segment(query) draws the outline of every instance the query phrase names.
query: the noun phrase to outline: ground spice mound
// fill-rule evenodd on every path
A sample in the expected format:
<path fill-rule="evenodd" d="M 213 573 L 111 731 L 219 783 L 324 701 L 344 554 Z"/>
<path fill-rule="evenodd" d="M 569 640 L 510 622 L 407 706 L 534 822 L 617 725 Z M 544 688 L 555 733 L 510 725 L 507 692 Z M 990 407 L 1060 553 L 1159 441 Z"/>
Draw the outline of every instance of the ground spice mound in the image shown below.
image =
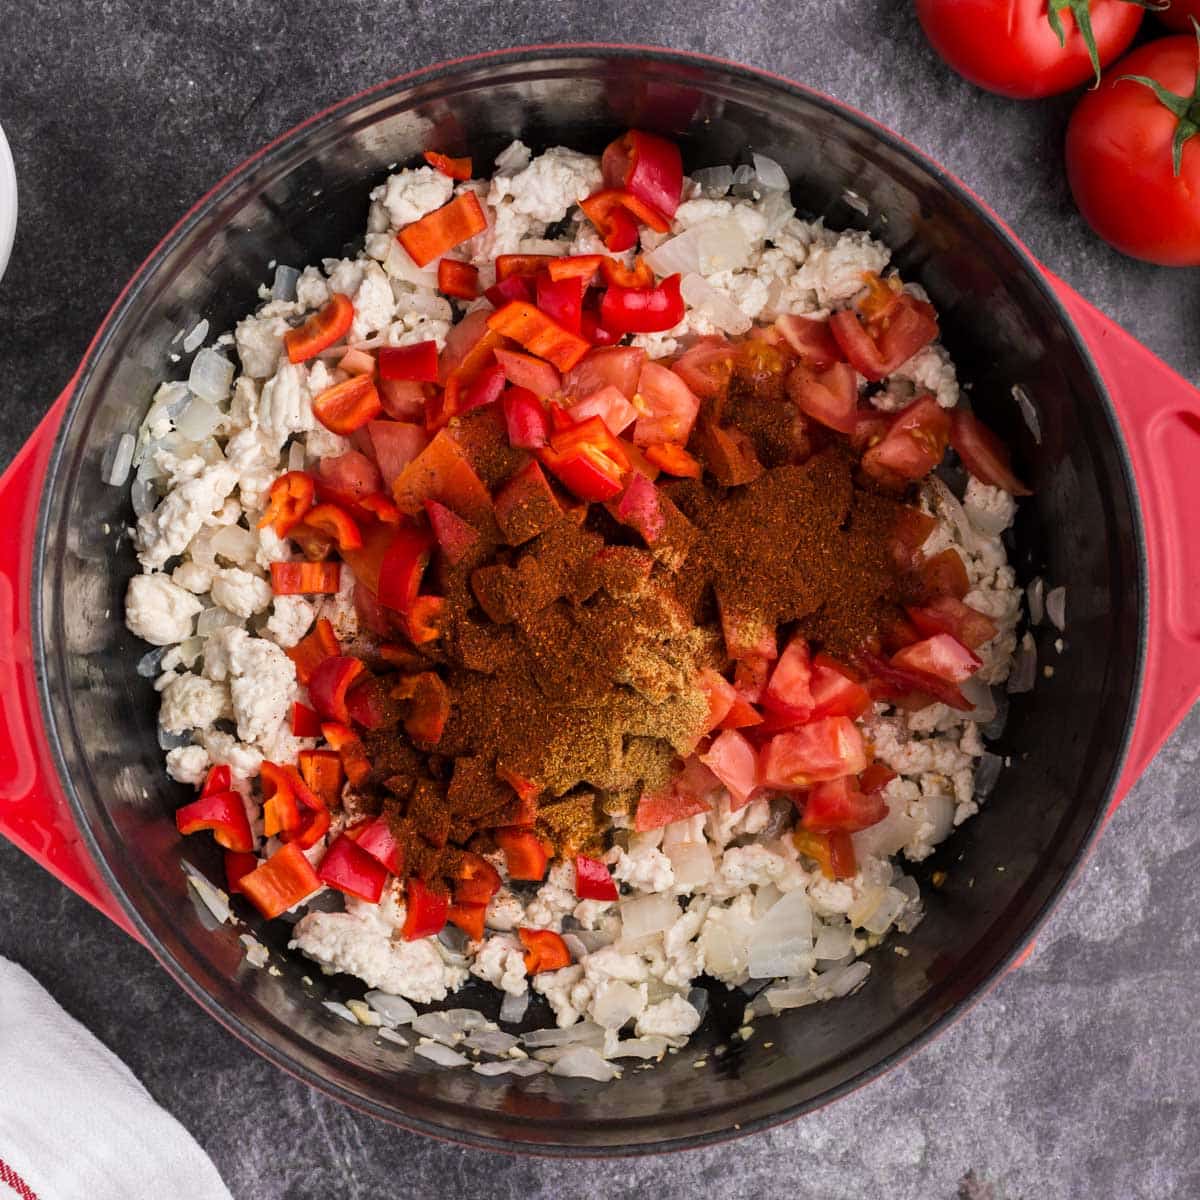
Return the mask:
<path fill-rule="evenodd" d="M 457 848 L 486 849 L 490 830 L 536 820 L 536 829 L 560 854 L 599 849 L 608 814 L 632 810 L 643 792 L 663 790 L 709 729 L 707 692 L 698 681 L 705 667 L 728 673 L 731 662 L 764 639 L 799 632 L 834 655 L 849 655 L 872 637 L 897 587 L 890 547 L 898 503 L 863 486 L 848 446 L 809 427 L 785 395 L 780 375 L 763 370 L 735 377 L 722 399 L 707 403 L 689 445 L 708 468 L 702 480 L 659 478 L 653 493 L 662 515 L 654 531 L 621 519 L 618 504 L 585 506 L 555 489 L 539 493 L 537 519 L 491 523 L 457 563 L 437 562 L 433 581 L 443 598 L 437 637 L 419 647 L 407 669 L 427 682 L 394 688 L 396 721 L 366 735 L 374 769 L 361 797 L 368 808 L 384 809 L 408 850 L 408 871 L 432 879 L 453 874 Z M 446 431 L 493 493 L 526 468 L 529 460 L 508 449 L 500 422 L 481 413 Z M 441 732 L 432 745 L 423 741 L 421 711 L 448 696 Z"/>

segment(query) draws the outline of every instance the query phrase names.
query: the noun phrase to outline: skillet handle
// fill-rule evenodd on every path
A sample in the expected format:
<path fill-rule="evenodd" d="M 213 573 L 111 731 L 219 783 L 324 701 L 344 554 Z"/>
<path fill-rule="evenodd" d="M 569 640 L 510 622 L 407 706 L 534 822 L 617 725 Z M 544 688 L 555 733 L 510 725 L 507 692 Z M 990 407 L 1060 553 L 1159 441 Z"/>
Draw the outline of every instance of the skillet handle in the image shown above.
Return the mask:
<path fill-rule="evenodd" d="M 73 387 L 73 379 L 0 479 L 0 833 L 134 937 L 133 927 L 102 881 L 99 872 L 83 844 L 68 803 L 62 791 L 44 733 L 33 665 L 31 604 L 33 547 L 39 505 L 47 463 Z"/>
<path fill-rule="evenodd" d="M 1147 547 L 1149 596 L 1148 638 L 1145 682 L 1125 767 L 1116 789 L 1109 817 L 1200 695 L 1200 599 L 1190 567 L 1200 560 L 1200 392 L 1048 270 L 1045 275 L 1078 327 L 1098 365 L 1119 416 L 1132 463 L 1143 514 Z"/>

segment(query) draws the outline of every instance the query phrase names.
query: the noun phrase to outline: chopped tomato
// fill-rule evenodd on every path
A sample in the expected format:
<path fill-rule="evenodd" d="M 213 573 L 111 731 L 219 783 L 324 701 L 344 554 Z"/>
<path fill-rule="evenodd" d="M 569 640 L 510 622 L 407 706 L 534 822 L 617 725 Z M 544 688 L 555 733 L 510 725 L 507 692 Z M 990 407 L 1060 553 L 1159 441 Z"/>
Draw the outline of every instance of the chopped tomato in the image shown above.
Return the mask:
<path fill-rule="evenodd" d="M 491 496 L 475 471 L 459 443 L 448 430 L 442 429 L 392 483 L 393 496 L 401 511 L 415 516 L 422 511 L 425 499 L 434 499 L 444 504 L 477 528 L 485 528 L 493 516 Z M 361 573 L 355 568 L 356 577 L 362 578 Z"/>
<path fill-rule="evenodd" d="M 668 787 L 656 793 L 644 792 L 640 797 L 635 816 L 635 831 L 644 832 L 712 810 L 711 797 L 722 787 L 721 783 L 705 764 L 694 758 L 686 760 L 684 768 Z"/>
<path fill-rule="evenodd" d="M 857 864 L 852 840 L 849 834 L 841 831 L 818 832 L 801 828 L 793 830 L 792 839 L 799 852 L 817 861 L 823 874 L 830 879 L 852 879 L 857 873 Z"/>
<path fill-rule="evenodd" d="M 729 657 L 736 660 L 755 658 L 773 660 L 779 656 L 774 627 L 759 615 L 739 612 L 723 601 L 718 592 L 717 600 L 721 624 L 727 652 Z"/>
<path fill-rule="evenodd" d="M 848 675 L 846 669 L 825 654 L 819 654 L 813 659 L 810 685 L 813 705 L 811 715 L 813 719 L 837 716 L 857 718 L 867 711 L 872 704 L 868 691 Z"/>
<path fill-rule="evenodd" d="M 814 708 L 814 698 L 811 690 L 812 672 L 808 644 L 802 637 L 797 636 L 792 639 L 776 663 L 762 696 L 762 703 L 767 707 L 800 719 L 806 719 Z"/>
<path fill-rule="evenodd" d="M 562 377 L 554 366 L 543 360 L 521 352 L 498 347 L 494 353 L 507 379 L 514 387 L 527 390 L 542 400 L 557 393 L 562 382 Z"/>
<path fill-rule="evenodd" d="M 899 510 L 892 535 L 892 557 L 897 568 L 902 571 L 910 569 L 918 563 L 920 550 L 937 526 L 936 518 L 917 509 L 902 505 Z"/>
<path fill-rule="evenodd" d="M 868 795 L 861 790 L 854 776 L 845 776 L 840 778 L 819 783 L 810 789 L 804 801 L 801 826 L 806 829 L 828 832 L 837 830 L 850 833 L 870 827 L 887 817 L 888 806 L 878 791 Z"/>
<path fill-rule="evenodd" d="M 693 346 L 682 353 L 671 365 L 671 369 L 701 400 L 719 400 L 729 391 L 729 382 L 733 377 L 733 368 L 738 356 L 738 347 L 720 337 L 703 337 Z"/>
<path fill-rule="evenodd" d="M 970 591 L 970 581 L 961 555 L 953 548 L 948 548 L 921 562 L 917 568 L 923 591 L 929 597 L 950 596 L 961 600 Z"/>
<path fill-rule="evenodd" d="M 410 878 L 406 885 L 406 914 L 401 936 L 404 941 L 411 941 L 435 935 L 445 926 L 449 905 L 448 894 L 433 891 L 417 878 Z"/>
<path fill-rule="evenodd" d="M 394 420 L 402 422 L 424 421 L 427 402 L 427 386 L 419 382 L 408 380 L 379 380 L 377 387 L 384 413 Z"/>
<path fill-rule="evenodd" d="M 510 386 L 501 398 L 509 445 L 515 448 L 537 449 L 547 445 L 549 437 L 549 424 L 545 408 L 535 391 L 519 386 Z"/>
<path fill-rule="evenodd" d="M 635 347 L 613 347 L 592 348 L 562 379 L 562 393 L 569 397 L 586 397 L 607 386 L 614 386 L 631 400 L 637 390 L 640 373 L 647 357 L 645 350 Z"/>
<path fill-rule="evenodd" d="M 566 944 L 558 933 L 550 930 L 518 927 L 518 935 L 525 948 L 524 960 L 527 973 L 533 975 L 547 971 L 558 970 L 571 964 L 571 956 Z"/>
<path fill-rule="evenodd" d="M 611 433 L 620 434 L 638 418 L 638 411 L 622 391 L 612 385 L 608 385 L 574 404 L 567 410 L 573 421 L 581 422 L 593 416 L 599 416 Z"/>
<path fill-rule="evenodd" d="M 803 364 L 793 367 L 787 378 L 787 388 L 790 398 L 802 412 L 823 424 L 842 433 L 853 434 L 857 421 L 857 385 L 854 369 L 847 363 L 839 362 L 820 372 Z"/>
<path fill-rule="evenodd" d="M 866 765 L 866 753 L 860 732 L 848 717 L 830 717 L 814 721 L 795 730 L 777 734 L 764 748 L 760 761 L 760 775 L 763 786 L 778 790 L 790 790 L 861 771 Z"/>
<path fill-rule="evenodd" d="M 919 607 L 909 607 L 906 611 L 915 628 L 924 635 L 948 634 L 970 649 L 976 649 L 996 636 L 998 627 L 993 619 L 952 596 L 940 596 Z"/>
<path fill-rule="evenodd" d="M 545 876 L 549 860 L 546 849 L 539 837 L 532 830 L 516 827 L 501 827 L 494 832 L 497 845 L 505 854 L 507 870 L 512 879 L 520 881 L 541 881 Z"/>
<path fill-rule="evenodd" d="M 641 413 L 634 428 L 633 439 L 636 445 L 645 446 L 667 442 L 686 443 L 699 412 L 700 401 L 678 374 L 656 362 L 647 362 L 642 368 L 638 385 L 637 399 Z"/>
<path fill-rule="evenodd" d="M 433 533 L 443 554 L 452 565 L 462 561 L 479 544 L 479 534 L 474 528 L 445 506 L 434 500 L 425 500 L 425 507 Z"/>
<path fill-rule="evenodd" d="M 880 381 L 937 337 L 938 323 L 932 306 L 905 293 L 883 323 L 862 324 L 857 313 L 848 309 L 835 313 L 830 319 L 830 330 L 847 360 L 869 381 Z"/>
<path fill-rule="evenodd" d="M 931 697 L 954 708 L 964 711 L 973 708 L 955 685 L 942 678 L 908 667 L 894 661 L 890 662 L 879 658 L 868 651 L 860 651 L 857 658 L 871 677 L 871 686 L 873 694 L 886 696 L 893 699 L 905 700 L 912 697 Z"/>
<path fill-rule="evenodd" d="M 379 490 L 382 485 L 380 471 L 370 458 L 356 450 L 350 450 L 344 454 L 322 458 L 316 467 L 316 489 L 318 498 L 323 502 L 332 502 L 350 509 L 354 508 L 362 498 Z"/>
<path fill-rule="evenodd" d="M 696 442 L 705 467 L 722 486 L 732 487 L 750 483 L 762 475 L 764 469 L 756 455 L 750 438 L 741 430 L 734 427 L 723 428 L 708 420 L 701 420 L 698 425 Z"/>
<path fill-rule="evenodd" d="M 942 461 L 948 441 L 951 420 L 945 409 L 941 408 L 932 396 L 926 395 L 897 414 L 884 437 L 864 454 L 862 465 L 867 473 L 881 482 L 889 484 L 904 483 L 921 479 Z"/>
<path fill-rule="evenodd" d="M 951 683 L 958 683 L 972 676 L 982 666 L 981 661 L 972 651 L 948 634 L 938 634 L 903 649 L 893 656 L 891 662 L 895 665 L 945 680 Z"/>
<path fill-rule="evenodd" d="M 445 205 L 402 229 L 396 237 L 418 267 L 422 268 L 451 249 L 486 229 L 487 221 L 476 194 L 465 190 Z"/>
<path fill-rule="evenodd" d="M 872 763 L 858 776 L 858 785 L 861 791 L 868 795 L 872 795 L 884 791 L 891 782 L 898 777 L 896 772 L 880 763 Z"/>
<path fill-rule="evenodd" d="M 345 337 L 353 321 L 354 309 L 350 298 L 340 293 L 334 293 L 329 301 L 314 315 L 309 317 L 301 326 L 286 333 L 284 339 L 289 361 L 296 363 L 307 361 Z"/>
<path fill-rule="evenodd" d="M 824 372 L 844 359 L 837 342 L 832 335 L 828 319 L 816 319 L 795 315 L 783 315 L 776 320 L 775 328 L 801 360 L 804 365 L 814 372 Z"/>
<path fill-rule="evenodd" d="M 959 407 L 951 413 L 949 441 L 971 474 L 985 483 L 1002 489 L 1016 496 L 1027 496 L 1033 493 L 1013 474 L 1007 449 L 997 436 L 967 410 Z"/>
<path fill-rule="evenodd" d="M 758 785 L 758 763 L 754 748 L 743 735 L 735 730 L 725 730 L 716 737 L 706 753 L 700 755 L 700 761 L 706 765 L 728 790 L 731 796 L 730 811 L 736 811 L 748 803 Z"/>
<path fill-rule="evenodd" d="M 312 412 L 325 427 L 338 434 L 347 436 L 377 417 L 384 410 L 375 385 L 370 375 L 353 376 L 321 392 L 312 402 Z"/>

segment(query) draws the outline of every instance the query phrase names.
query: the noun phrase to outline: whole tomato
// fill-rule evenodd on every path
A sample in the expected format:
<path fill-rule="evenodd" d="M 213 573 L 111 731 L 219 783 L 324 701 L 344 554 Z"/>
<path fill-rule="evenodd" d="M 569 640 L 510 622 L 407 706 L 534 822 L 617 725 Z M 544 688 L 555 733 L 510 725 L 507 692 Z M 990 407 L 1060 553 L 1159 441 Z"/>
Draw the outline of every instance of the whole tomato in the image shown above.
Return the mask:
<path fill-rule="evenodd" d="M 1200 143 L 1190 136 L 1196 132 L 1195 117 L 1200 116 L 1200 51 L 1195 37 L 1171 36 L 1140 47 L 1107 73 L 1098 89 L 1085 94 L 1072 115 L 1067 134 L 1066 157 L 1069 182 L 1077 204 L 1085 219 L 1101 237 L 1126 254 L 1162 265 L 1200 266 Z"/>
<path fill-rule="evenodd" d="M 1181 32 L 1192 32 L 1192 19 L 1200 20 L 1200 0 L 1170 0 L 1166 8 L 1155 12 L 1159 19 L 1171 29 Z"/>
<path fill-rule="evenodd" d="M 1099 79 L 1101 69 L 1116 59 L 1132 42 L 1145 13 L 1139 0 L 916 0 L 916 13 L 934 49 L 952 67 L 976 86 L 1015 99 L 1034 99 L 1066 91 L 1091 78 Z"/>

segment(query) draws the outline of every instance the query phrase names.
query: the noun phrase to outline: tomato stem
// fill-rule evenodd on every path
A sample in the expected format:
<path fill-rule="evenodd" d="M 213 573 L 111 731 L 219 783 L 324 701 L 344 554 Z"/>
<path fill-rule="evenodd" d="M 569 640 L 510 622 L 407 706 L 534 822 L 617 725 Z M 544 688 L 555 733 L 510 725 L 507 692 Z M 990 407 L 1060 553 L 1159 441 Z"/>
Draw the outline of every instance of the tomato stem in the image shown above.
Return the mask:
<path fill-rule="evenodd" d="M 1066 36 L 1061 17 L 1063 11 L 1070 12 L 1085 43 L 1095 76 L 1094 88 L 1100 84 L 1102 71 L 1097 46 L 1091 22 L 1090 0 L 1049 0 L 1047 19 L 1058 40 L 1060 47 L 1065 47 Z M 1169 6 L 1169 0 L 1123 0 L 1142 8 L 1160 11 Z"/>
<path fill-rule="evenodd" d="M 1121 75 L 1117 82 L 1126 80 L 1138 83 L 1149 88 L 1160 102 L 1178 118 L 1172 144 L 1173 174 L 1178 177 L 1181 170 L 1183 148 L 1189 139 L 1200 130 L 1200 63 L 1198 63 L 1197 79 L 1191 95 L 1182 95 L 1169 91 L 1158 81 L 1146 76 L 1134 75 Z M 1200 47 L 1200 24 L 1192 17 L 1192 22 Z"/>

